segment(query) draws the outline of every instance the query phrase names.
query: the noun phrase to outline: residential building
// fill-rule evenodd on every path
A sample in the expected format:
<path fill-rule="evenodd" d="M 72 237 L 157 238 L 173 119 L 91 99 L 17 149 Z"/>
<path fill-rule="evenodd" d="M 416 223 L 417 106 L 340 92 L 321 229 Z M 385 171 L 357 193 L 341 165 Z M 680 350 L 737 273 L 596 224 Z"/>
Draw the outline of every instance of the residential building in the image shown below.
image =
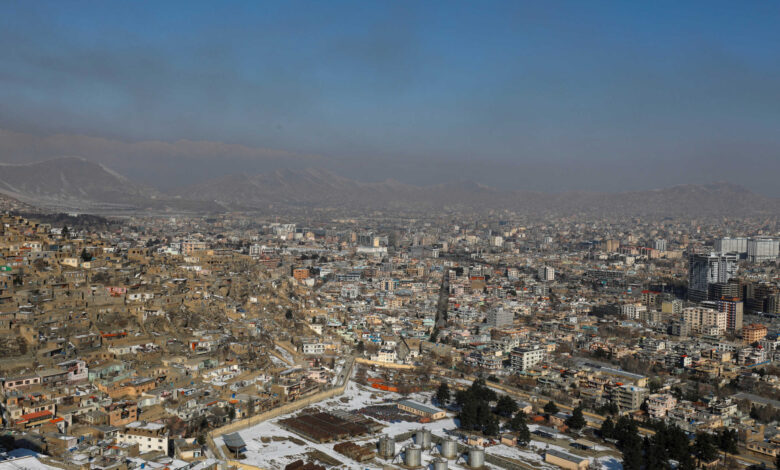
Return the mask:
<path fill-rule="evenodd" d="M 628 384 L 613 388 L 612 400 L 619 406 L 621 410 L 625 410 L 634 411 L 639 409 L 648 394 L 648 389 Z"/>
<path fill-rule="evenodd" d="M 766 326 L 761 324 L 751 324 L 746 326 L 742 330 L 742 337 L 744 342 L 748 344 L 752 344 L 761 340 L 766 337 L 768 330 Z"/>
<path fill-rule="evenodd" d="M 513 349 L 510 355 L 512 368 L 522 371 L 527 370 L 545 359 L 546 350 L 539 345 L 535 345 L 528 348 L 517 348 Z"/>
<path fill-rule="evenodd" d="M 167 455 L 169 450 L 169 440 L 165 425 L 161 424 L 139 422 L 137 421 L 128 425 L 121 431 L 117 435 L 117 442 L 121 444 L 137 444 L 141 453 L 157 451 L 162 452 Z"/>
<path fill-rule="evenodd" d="M 513 312 L 501 308 L 492 309 L 488 312 L 487 317 L 487 325 L 494 328 L 500 328 L 510 326 L 512 325 L 514 320 L 514 316 Z"/>
<path fill-rule="evenodd" d="M 683 322 L 687 324 L 691 329 L 695 331 L 711 333 L 711 329 L 715 330 L 717 334 L 722 334 L 727 329 L 727 313 L 724 311 L 718 311 L 711 308 L 701 307 L 688 307 L 683 309 L 682 316 Z"/>

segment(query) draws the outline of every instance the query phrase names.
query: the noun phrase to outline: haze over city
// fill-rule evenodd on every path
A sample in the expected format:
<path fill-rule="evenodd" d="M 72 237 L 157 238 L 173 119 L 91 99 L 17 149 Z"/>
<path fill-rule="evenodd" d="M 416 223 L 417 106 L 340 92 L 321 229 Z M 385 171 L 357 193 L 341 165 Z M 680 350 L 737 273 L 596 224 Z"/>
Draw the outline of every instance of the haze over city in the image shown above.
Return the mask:
<path fill-rule="evenodd" d="M 0 163 L 27 163 L 55 157 L 76 156 L 101 163 L 135 181 L 166 190 L 230 174 L 263 173 L 280 168 L 318 168 L 364 182 L 392 180 L 423 186 L 469 180 L 495 188 L 552 191 L 624 191 L 663 188 L 679 184 L 728 181 L 769 197 L 779 197 L 780 129 L 780 5 L 770 2 L 658 2 L 386 2 L 137 2 L 3 2 L 0 22 Z"/>

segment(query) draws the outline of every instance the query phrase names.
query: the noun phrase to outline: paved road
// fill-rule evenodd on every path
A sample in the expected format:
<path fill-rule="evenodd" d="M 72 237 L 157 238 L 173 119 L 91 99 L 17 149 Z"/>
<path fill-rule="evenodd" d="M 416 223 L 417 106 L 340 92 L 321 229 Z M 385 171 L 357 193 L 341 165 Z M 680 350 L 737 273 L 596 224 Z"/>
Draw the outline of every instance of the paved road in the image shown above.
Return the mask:
<path fill-rule="evenodd" d="M 444 270 L 442 276 L 442 280 L 437 307 L 435 326 L 431 335 L 431 339 L 433 340 L 437 338 L 439 329 L 446 327 L 448 318 L 449 288 L 449 270 Z"/>

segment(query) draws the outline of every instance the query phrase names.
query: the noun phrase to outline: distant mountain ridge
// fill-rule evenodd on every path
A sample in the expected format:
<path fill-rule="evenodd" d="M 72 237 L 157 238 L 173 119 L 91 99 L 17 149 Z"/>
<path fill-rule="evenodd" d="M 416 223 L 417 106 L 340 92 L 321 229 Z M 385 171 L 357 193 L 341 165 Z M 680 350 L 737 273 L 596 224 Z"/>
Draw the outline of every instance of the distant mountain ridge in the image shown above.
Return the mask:
<path fill-rule="evenodd" d="M 104 166 L 82 159 L 68 157 L 21 165 L 0 164 L 0 192 L 26 203 L 48 208 L 103 212 L 136 211 L 208 213 L 231 211 L 277 211 L 286 208 L 339 208 L 351 210 L 386 210 L 409 209 L 417 211 L 449 209 L 479 210 L 506 209 L 533 214 L 587 214 L 595 216 L 624 216 L 647 215 L 661 216 L 762 215 L 780 215 L 780 200 L 764 197 L 732 183 L 690 184 L 659 189 L 618 193 L 584 192 L 545 193 L 536 191 L 509 191 L 496 189 L 471 181 L 465 181 L 425 186 L 416 186 L 388 179 L 380 182 L 360 182 L 320 169 L 289 170 L 285 169 L 254 175 L 227 175 L 166 192 L 136 183 Z"/>
<path fill-rule="evenodd" d="M 62 157 L 28 164 L 0 164 L 0 192 L 24 203 L 48 209 L 69 211 L 73 210 L 103 213 L 149 209 L 162 210 L 166 209 L 165 202 L 169 197 L 150 187 L 136 183 L 103 165 L 76 157 Z M 213 205 L 200 202 L 196 206 L 205 208 Z M 186 206 L 185 202 L 179 202 L 176 207 Z"/>
<path fill-rule="evenodd" d="M 256 175 L 227 176 L 186 187 L 175 192 L 179 197 L 195 200 L 207 200 L 238 209 L 274 205 L 306 205 L 316 207 L 335 205 L 367 209 L 389 209 L 412 205 L 421 209 L 454 208 L 484 209 L 493 208 L 531 212 L 582 213 L 608 215 L 636 215 L 679 216 L 780 214 L 780 201 L 756 194 L 741 186 L 729 183 L 693 184 L 679 185 L 663 189 L 617 193 L 583 192 L 546 193 L 535 191 L 510 191 L 500 190 L 471 181 L 466 181 L 424 186 L 415 186 L 391 180 L 369 183 L 355 181 L 324 170 L 307 169 L 299 171 L 285 170 Z"/>

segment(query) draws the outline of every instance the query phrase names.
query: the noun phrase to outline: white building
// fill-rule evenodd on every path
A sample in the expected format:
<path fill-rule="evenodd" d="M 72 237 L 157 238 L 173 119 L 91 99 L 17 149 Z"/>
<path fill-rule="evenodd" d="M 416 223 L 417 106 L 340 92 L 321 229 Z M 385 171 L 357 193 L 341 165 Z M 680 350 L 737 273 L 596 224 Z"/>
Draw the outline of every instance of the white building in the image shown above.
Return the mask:
<path fill-rule="evenodd" d="M 626 318 L 631 319 L 638 320 L 643 313 L 647 311 L 647 306 L 637 303 L 629 303 L 621 305 L 621 315 Z"/>
<path fill-rule="evenodd" d="M 155 451 L 160 451 L 167 455 L 168 454 L 169 442 L 168 435 L 163 424 L 151 423 L 145 423 L 137 421 L 130 424 L 122 431 L 117 434 L 117 442 L 121 444 L 138 444 L 139 452 L 143 453 Z"/>
<path fill-rule="evenodd" d="M 320 342 L 308 341 L 304 341 L 301 347 L 301 350 L 304 355 L 321 355 L 325 353 L 326 348 L 325 344 Z"/>
<path fill-rule="evenodd" d="M 714 247 L 716 251 L 724 253 L 736 253 L 743 254 L 747 253 L 747 248 L 748 240 L 744 237 L 739 237 L 733 238 L 729 237 L 725 237 L 715 241 Z"/>
<path fill-rule="evenodd" d="M 780 240 L 769 238 L 750 238 L 747 243 L 747 256 L 749 261 L 755 263 L 759 263 L 767 261 L 774 261 L 777 259 L 780 252 Z"/>
<path fill-rule="evenodd" d="M 376 355 L 371 356 L 371 360 L 379 362 L 394 363 L 397 359 L 397 355 L 396 350 L 392 348 L 383 346 L 377 353 Z"/>
<path fill-rule="evenodd" d="M 655 419 L 664 419 L 670 410 L 674 409 L 677 403 L 677 399 L 670 394 L 652 394 L 647 398 L 648 414 Z"/>
<path fill-rule="evenodd" d="M 527 370 L 545 359 L 546 350 L 538 345 L 527 348 L 515 348 L 511 354 L 511 364 L 514 369 L 519 370 Z"/>

